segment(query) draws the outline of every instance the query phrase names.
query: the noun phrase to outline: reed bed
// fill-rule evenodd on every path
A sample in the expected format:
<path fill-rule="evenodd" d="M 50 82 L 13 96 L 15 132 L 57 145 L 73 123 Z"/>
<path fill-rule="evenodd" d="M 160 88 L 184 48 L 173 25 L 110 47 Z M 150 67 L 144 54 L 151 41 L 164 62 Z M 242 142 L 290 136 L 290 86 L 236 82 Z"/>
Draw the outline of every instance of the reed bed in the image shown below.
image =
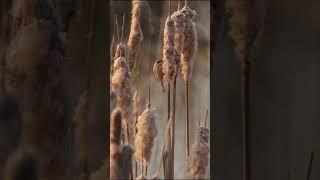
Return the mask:
<path fill-rule="evenodd" d="M 195 118 L 195 113 L 193 104 L 194 98 L 202 96 L 201 91 L 195 88 L 201 72 L 199 67 L 203 68 L 201 61 L 209 62 L 208 59 L 199 58 L 198 47 L 204 48 L 204 44 L 198 45 L 198 37 L 197 24 L 199 20 L 196 15 L 197 13 L 191 7 L 196 9 L 202 6 L 202 2 L 195 6 L 196 2 L 185 1 L 184 7 L 181 2 L 171 1 L 165 2 L 162 14 L 163 24 L 152 18 L 152 26 L 149 20 L 152 16 L 154 5 L 149 2 L 133 0 L 121 14 L 131 11 L 131 26 L 128 32 L 128 42 L 121 40 L 119 44 L 124 44 L 123 50 L 127 56 L 122 57 L 119 46 L 115 49 L 110 49 L 114 60 L 111 65 L 113 69 L 111 86 L 113 90 L 112 94 L 113 98 L 111 104 L 114 105 L 114 95 L 117 100 L 115 107 L 120 109 L 119 97 L 123 95 L 118 92 L 125 91 L 126 83 L 131 84 L 129 89 L 133 92 L 131 87 L 137 87 L 130 99 L 123 108 L 128 108 L 128 123 L 132 129 L 128 134 L 133 140 L 129 142 L 120 142 L 121 146 L 131 146 L 134 153 L 131 161 L 127 161 L 132 168 L 128 178 L 139 179 L 164 179 L 187 178 L 204 179 L 209 178 L 207 171 L 209 167 L 209 133 L 203 141 L 198 135 L 189 153 L 189 143 L 190 139 L 188 134 L 193 131 L 193 125 L 188 122 Z M 149 35 L 150 32 L 157 31 L 157 27 L 152 31 L 147 28 L 158 24 L 163 26 L 159 31 L 160 37 L 157 41 Z M 195 69 L 194 83 L 191 79 L 193 69 Z M 158 52 L 153 50 L 154 44 L 159 47 Z M 121 33 L 117 30 L 118 34 L 123 34 L 126 28 L 122 28 Z M 145 10 L 150 17 L 143 17 Z M 152 151 L 156 145 L 160 151 Z M 177 150 L 186 152 L 185 157 Z M 200 127 L 206 132 L 210 128 Z M 149 73 L 152 66 L 153 76 Z M 185 168 L 185 172 L 181 173 L 181 168 Z M 167 109 L 166 113 L 159 109 Z M 113 33 L 112 37 L 120 36 Z M 186 141 L 180 141 L 184 136 Z M 135 78 L 128 78 L 131 74 Z M 204 92 L 203 99 L 207 98 Z M 149 6 L 143 6 L 146 2 Z M 162 105 L 162 99 L 166 103 Z M 181 121 L 184 115 L 185 121 Z M 197 134 L 201 134 L 197 128 Z M 182 109 L 184 104 L 186 109 Z M 158 146 L 162 142 L 163 146 Z M 209 56 L 201 56 L 207 58 Z M 165 127 L 161 127 L 162 123 Z M 184 95 L 183 90 L 186 90 Z"/>

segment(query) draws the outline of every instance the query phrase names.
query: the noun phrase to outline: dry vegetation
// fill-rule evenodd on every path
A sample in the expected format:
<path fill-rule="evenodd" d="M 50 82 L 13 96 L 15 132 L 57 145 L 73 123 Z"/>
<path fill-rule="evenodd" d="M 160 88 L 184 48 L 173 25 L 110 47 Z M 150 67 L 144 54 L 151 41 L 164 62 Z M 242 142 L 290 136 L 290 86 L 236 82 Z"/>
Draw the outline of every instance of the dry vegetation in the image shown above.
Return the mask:
<path fill-rule="evenodd" d="M 211 175 L 208 171 L 210 154 L 209 145 L 209 123 L 202 126 L 198 126 L 205 110 L 209 108 L 209 43 L 210 37 L 203 35 L 210 31 L 210 22 L 208 18 L 202 18 L 210 12 L 205 8 L 208 2 L 192 1 L 171 1 L 163 2 L 140 0 L 132 0 L 131 4 L 125 1 L 111 1 L 112 14 L 117 14 L 109 18 L 114 25 L 112 29 L 110 46 L 111 60 L 110 108 L 111 115 L 110 130 L 110 179 L 122 178 L 143 179 L 171 179 L 176 178 L 209 179 Z M 163 6 L 162 11 L 158 12 L 152 8 Z M 153 27 L 157 25 L 161 31 L 158 31 L 159 37 L 155 36 L 157 29 Z M 131 147 L 129 152 L 120 150 L 127 147 Z M 125 18 L 131 10 L 131 18 Z M 122 17 L 122 23 L 119 23 L 119 17 Z M 124 43 L 127 36 L 129 43 Z M 125 157 L 127 163 L 122 163 Z M 125 25 L 130 23 L 130 28 Z M 133 151 L 135 156 L 130 156 Z M 181 153 L 185 151 L 185 156 Z M 189 147 L 190 142 L 193 146 Z"/>

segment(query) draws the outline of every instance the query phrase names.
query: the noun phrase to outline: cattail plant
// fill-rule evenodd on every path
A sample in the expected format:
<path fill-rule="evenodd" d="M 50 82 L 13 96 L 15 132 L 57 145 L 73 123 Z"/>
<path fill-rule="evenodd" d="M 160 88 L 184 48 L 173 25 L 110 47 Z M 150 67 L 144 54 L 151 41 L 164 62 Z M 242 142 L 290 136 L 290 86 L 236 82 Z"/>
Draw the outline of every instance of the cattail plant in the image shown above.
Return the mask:
<path fill-rule="evenodd" d="M 137 54 L 140 44 L 140 43 L 143 39 L 143 34 L 140 25 L 140 20 L 141 8 L 142 4 L 141 0 L 132 0 L 132 11 L 131 26 L 130 33 L 127 45 L 128 49 L 127 55 L 127 59 L 130 69 L 134 69 Z"/>
<path fill-rule="evenodd" d="M 150 105 L 148 105 L 148 106 L 140 116 L 139 115 L 137 126 L 138 131 L 135 138 L 135 158 L 139 163 L 140 164 L 146 166 L 149 164 L 153 146 L 158 132 L 157 133 L 157 128 L 155 122 L 156 118 L 155 114 L 155 110 L 150 107 Z"/>
<path fill-rule="evenodd" d="M 15 152 L 8 158 L 5 170 L 4 180 L 36 180 L 40 179 L 39 176 L 39 163 L 36 155 L 34 152 L 22 150 L 19 150 Z"/>
<path fill-rule="evenodd" d="M 123 128 L 125 128 L 127 132 L 125 133 L 127 143 L 129 140 L 129 133 L 128 135 L 129 127 L 129 113 L 131 105 L 131 80 L 130 82 L 131 77 L 130 70 L 126 60 L 124 57 L 120 57 L 115 60 L 114 65 L 114 73 L 112 77 L 112 87 L 115 91 L 117 95 L 117 106 L 121 109 L 122 113 L 122 124 Z"/>
<path fill-rule="evenodd" d="M 132 102 L 133 100 L 133 106 L 132 113 L 134 118 L 136 118 L 135 122 L 133 128 L 134 126 L 133 135 L 137 134 L 136 133 L 136 123 L 138 122 L 138 118 L 144 110 L 144 108 L 146 100 L 142 95 L 140 91 L 139 93 L 138 90 L 136 90 L 133 97 Z"/>
<path fill-rule="evenodd" d="M 22 26 L 18 26 L 16 33 L 9 46 L 6 55 L 6 77 L 5 81 L 8 92 L 19 98 L 23 110 L 22 117 L 24 124 L 29 128 L 23 129 L 23 143 L 29 145 L 39 153 L 40 164 L 43 178 L 52 179 L 56 179 L 59 177 L 64 177 L 65 173 L 66 160 L 62 153 L 57 153 L 65 150 L 70 139 L 66 136 L 67 130 L 71 124 L 71 120 L 68 119 L 66 111 L 68 100 L 65 95 L 63 73 L 64 63 L 63 59 L 65 49 L 64 42 L 61 37 L 60 27 L 54 11 L 54 6 L 47 0 L 41 1 L 29 1 L 32 5 L 31 22 L 27 21 Z M 25 8 L 23 4 L 22 9 Z"/>
<path fill-rule="evenodd" d="M 241 73 L 241 117 L 242 121 L 241 150 L 241 180 L 250 180 L 250 164 L 249 148 L 250 144 L 249 139 L 249 133 L 250 113 L 249 115 L 250 107 L 250 66 L 249 53 L 250 49 L 250 45 L 253 41 L 252 37 L 249 36 L 252 30 L 251 25 L 249 13 L 250 10 L 249 5 L 249 1 L 245 0 L 237 1 L 239 0 L 227 0 L 225 3 L 226 12 L 229 16 L 229 23 L 230 29 L 229 34 L 234 42 L 234 51 L 237 59 L 240 63 Z"/>
<path fill-rule="evenodd" d="M 190 156 L 189 155 L 189 91 L 189 84 L 194 58 L 194 56 L 197 50 L 197 33 L 196 29 L 195 24 L 193 21 L 194 16 L 195 18 L 196 13 L 195 11 L 190 9 L 186 1 L 184 7 L 180 10 L 184 15 L 185 27 L 184 34 L 184 38 L 185 36 L 183 47 L 181 53 L 181 73 L 183 78 L 185 82 L 185 89 L 186 105 L 185 109 L 186 109 L 185 121 L 186 143 L 186 157 Z"/>
<path fill-rule="evenodd" d="M 199 129 L 197 130 L 195 138 L 194 143 L 192 146 L 191 153 L 189 157 L 188 158 L 188 168 L 187 173 L 189 178 L 196 179 L 205 179 L 208 167 L 209 157 L 210 150 L 209 149 L 209 129 L 206 127 L 199 127 Z"/>
<path fill-rule="evenodd" d="M 124 145 L 122 145 L 121 149 L 121 153 L 120 158 L 121 156 L 121 163 L 122 175 L 123 179 L 127 179 L 131 178 L 131 179 L 133 178 L 132 171 L 132 165 L 131 160 L 132 162 L 132 156 L 134 152 L 134 150 L 132 146 L 128 144 Z"/>
<path fill-rule="evenodd" d="M 121 160 L 121 134 L 121 121 L 122 117 L 120 109 L 116 108 L 117 109 L 114 109 L 111 115 L 110 122 L 110 179 L 119 179 L 122 177 Z"/>

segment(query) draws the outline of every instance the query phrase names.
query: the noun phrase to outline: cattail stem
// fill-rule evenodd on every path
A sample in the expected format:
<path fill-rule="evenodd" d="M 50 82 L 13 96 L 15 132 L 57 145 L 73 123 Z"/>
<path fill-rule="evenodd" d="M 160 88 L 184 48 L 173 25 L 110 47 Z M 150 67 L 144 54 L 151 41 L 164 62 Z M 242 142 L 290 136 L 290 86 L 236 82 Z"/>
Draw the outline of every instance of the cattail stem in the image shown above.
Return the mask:
<path fill-rule="evenodd" d="M 175 145 L 175 119 L 176 103 L 176 79 L 177 79 L 175 76 L 173 83 L 173 115 L 171 129 L 171 139 L 172 155 L 172 169 L 173 167 L 172 171 L 174 172 L 174 157 L 175 147 L 174 149 Z"/>
<path fill-rule="evenodd" d="M 115 21 L 116 26 L 117 36 L 117 42 L 121 41 L 120 40 L 119 31 L 118 21 L 117 14 L 115 15 L 115 19 L 116 23 Z"/>
<path fill-rule="evenodd" d="M 189 155 L 189 94 L 188 96 L 189 92 L 188 91 L 189 87 L 189 83 L 190 82 L 186 81 L 185 86 L 185 96 L 186 100 L 185 113 L 186 113 L 185 116 L 185 132 L 186 154 L 186 159 Z"/>
<path fill-rule="evenodd" d="M 314 156 L 314 152 L 311 152 L 310 157 L 308 168 L 306 180 L 310 180 L 312 169 Z"/>
<path fill-rule="evenodd" d="M 207 108 L 205 119 L 205 123 L 204 127 L 206 127 L 207 117 L 208 113 L 208 109 Z"/>
<path fill-rule="evenodd" d="M 250 142 L 249 137 L 250 137 L 249 133 L 250 115 L 250 67 L 250 63 L 245 61 L 244 60 L 241 64 L 241 106 L 242 126 L 242 141 L 241 145 L 242 153 L 241 151 L 242 173 L 242 180 L 250 180 L 250 155 Z"/>
<path fill-rule="evenodd" d="M 150 107 L 151 103 L 151 93 L 150 80 L 151 75 L 150 71 L 151 73 L 151 68 L 149 64 L 148 67 L 148 107 Z"/>
<path fill-rule="evenodd" d="M 123 33 L 124 29 L 125 17 L 125 12 L 124 12 L 122 26 L 121 39 L 121 44 L 123 41 Z"/>

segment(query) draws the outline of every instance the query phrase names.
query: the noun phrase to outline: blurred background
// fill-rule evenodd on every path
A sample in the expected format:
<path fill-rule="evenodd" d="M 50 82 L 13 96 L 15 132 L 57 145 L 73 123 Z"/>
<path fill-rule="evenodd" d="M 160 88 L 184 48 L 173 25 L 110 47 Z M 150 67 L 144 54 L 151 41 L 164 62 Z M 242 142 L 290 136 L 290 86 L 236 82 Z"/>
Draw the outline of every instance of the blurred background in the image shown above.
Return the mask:
<path fill-rule="evenodd" d="M 133 84 L 132 85 L 133 92 L 139 85 L 139 90 L 143 92 L 144 96 L 148 94 L 148 77 L 151 76 L 151 105 L 156 109 L 157 115 L 157 119 L 156 123 L 158 130 L 158 136 L 157 136 L 151 159 L 151 165 L 148 169 L 148 174 L 153 176 L 159 163 L 160 155 L 163 146 L 164 132 L 167 120 L 167 93 L 163 93 L 160 83 L 155 77 L 151 69 L 150 75 L 147 67 L 152 67 L 154 62 L 162 58 L 163 30 L 165 20 L 169 12 L 169 1 L 164 1 L 146 0 L 142 2 L 141 25 L 144 37 L 138 52 L 138 66 L 133 70 L 132 77 Z M 197 12 L 197 16 L 194 19 L 196 26 L 198 38 L 198 51 L 195 55 L 191 80 L 189 87 L 190 145 L 192 145 L 194 137 L 194 133 L 200 119 L 203 126 L 207 109 L 208 110 L 207 127 L 210 127 L 210 1 L 196 1 L 188 0 L 189 7 Z M 185 113 L 184 82 L 182 78 L 178 77 L 177 81 L 176 118 L 175 165 L 175 177 L 180 179 L 184 178 L 185 168 L 185 160 L 184 156 L 185 152 L 184 123 Z M 115 19 L 117 15 L 120 32 L 121 30 L 122 18 L 125 12 L 124 35 L 124 42 L 126 43 L 129 35 L 131 16 L 131 2 L 127 1 L 118 1 L 114 0 L 110 2 L 110 40 L 116 37 Z M 171 13 L 178 9 L 178 0 L 171 0 Z M 137 83 L 137 73 L 138 67 L 140 71 L 139 81 Z M 184 1 L 181 1 L 181 7 L 184 6 Z M 210 177 L 210 173 L 208 168 L 208 177 Z M 163 173 L 161 169 L 161 178 Z"/>

